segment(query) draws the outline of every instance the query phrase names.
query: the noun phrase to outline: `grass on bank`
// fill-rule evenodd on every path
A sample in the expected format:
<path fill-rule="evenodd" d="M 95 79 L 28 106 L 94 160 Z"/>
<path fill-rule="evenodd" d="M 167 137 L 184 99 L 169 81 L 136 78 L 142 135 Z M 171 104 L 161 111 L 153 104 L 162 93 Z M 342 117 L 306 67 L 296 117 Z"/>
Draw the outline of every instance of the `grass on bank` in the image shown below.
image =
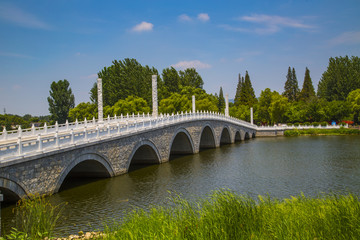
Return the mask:
<path fill-rule="evenodd" d="M 302 194 L 282 201 L 261 196 L 256 200 L 244 195 L 240 195 L 229 190 L 218 190 L 213 192 L 205 198 L 192 202 L 185 200 L 178 196 L 173 196 L 167 205 L 153 207 L 148 210 L 138 209 L 127 214 L 121 222 L 114 222 L 105 226 L 105 236 L 96 239 L 220 239 L 360 239 L 360 202 L 358 197 L 352 194 L 344 195 L 323 195 L 316 198 L 306 197 Z M 5 238 L 9 239 L 41 239 L 39 238 Z M 43 228 L 38 231 L 49 231 Z"/>
<path fill-rule="evenodd" d="M 281 201 L 259 196 L 258 202 L 248 197 L 226 190 L 219 190 L 214 192 L 205 199 L 192 203 L 179 197 L 172 199 L 173 207 L 152 207 L 150 211 L 136 210 L 132 212 L 120 223 L 115 223 L 106 227 L 106 239 L 360 239 L 360 205 L 359 198 L 354 195 L 328 195 L 317 198 L 308 198 L 302 195 Z"/>
<path fill-rule="evenodd" d="M 291 136 L 310 135 L 358 135 L 360 134 L 360 130 L 359 129 L 355 129 L 345 128 L 342 127 L 338 129 L 321 129 L 317 128 L 311 129 L 305 129 L 299 130 L 301 129 L 286 130 L 284 134 L 286 136 Z"/>

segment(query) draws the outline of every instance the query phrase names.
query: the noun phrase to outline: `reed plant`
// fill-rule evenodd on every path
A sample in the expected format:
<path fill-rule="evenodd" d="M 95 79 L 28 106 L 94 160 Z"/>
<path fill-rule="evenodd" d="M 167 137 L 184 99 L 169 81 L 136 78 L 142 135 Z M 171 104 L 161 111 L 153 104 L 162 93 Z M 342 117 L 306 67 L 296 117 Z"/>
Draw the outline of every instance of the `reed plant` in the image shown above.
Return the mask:
<path fill-rule="evenodd" d="M 140 209 L 132 211 L 120 222 L 105 225 L 105 239 L 360 239 L 360 205 L 359 198 L 353 194 L 343 195 L 323 195 L 316 198 L 309 198 L 302 195 L 282 200 L 272 199 L 268 196 L 261 196 L 256 200 L 247 196 L 239 195 L 229 190 L 220 190 L 212 192 L 207 198 L 191 202 L 178 197 L 172 198 L 169 205 L 152 207 L 147 211 Z"/>
<path fill-rule="evenodd" d="M 23 199 L 19 201 L 14 209 L 15 219 L 15 226 L 10 233 L 5 236 L 4 239 L 22 239 L 20 240 L 30 239 L 34 240 L 39 239 L 49 238 L 53 236 L 53 231 L 57 222 L 61 216 L 62 210 L 65 204 L 54 205 L 50 203 L 49 198 L 45 196 L 34 195 L 27 198 Z"/>

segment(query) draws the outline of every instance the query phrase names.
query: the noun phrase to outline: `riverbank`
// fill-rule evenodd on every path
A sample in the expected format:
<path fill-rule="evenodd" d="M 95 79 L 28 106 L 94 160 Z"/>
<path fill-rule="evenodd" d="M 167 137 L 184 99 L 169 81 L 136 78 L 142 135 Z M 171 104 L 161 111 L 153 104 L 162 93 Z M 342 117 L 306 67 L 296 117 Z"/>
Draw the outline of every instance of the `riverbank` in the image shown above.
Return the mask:
<path fill-rule="evenodd" d="M 282 200 L 272 199 L 268 196 L 259 196 L 257 200 L 228 190 L 219 190 L 213 192 L 205 198 L 190 202 L 176 195 L 171 197 L 165 206 L 155 206 L 148 210 L 140 209 L 132 211 L 125 216 L 122 221 L 105 224 L 104 234 L 91 237 L 91 239 L 360 239 L 360 201 L 358 196 L 352 194 L 342 195 L 323 195 L 316 198 L 310 198 L 303 195 Z"/>
<path fill-rule="evenodd" d="M 299 129 L 287 130 L 284 132 L 284 136 L 291 136 L 310 135 L 360 135 L 360 130 L 358 129 L 345 128 L 333 129 L 328 129 L 314 128 L 312 129 Z"/>

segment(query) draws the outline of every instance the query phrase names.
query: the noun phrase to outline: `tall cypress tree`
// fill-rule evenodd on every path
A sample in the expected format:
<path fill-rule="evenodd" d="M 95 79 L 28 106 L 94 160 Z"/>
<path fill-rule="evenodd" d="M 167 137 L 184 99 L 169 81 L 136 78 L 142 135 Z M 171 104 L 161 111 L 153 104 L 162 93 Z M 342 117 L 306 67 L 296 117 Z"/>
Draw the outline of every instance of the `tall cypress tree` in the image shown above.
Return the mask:
<path fill-rule="evenodd" d="M 251 107 L 257 102 L 254 90 L 251 83 L 250 77 L 248 73 L 248 71 L 247 70 L 245 76 L 245 80 L 242 84 L 240 100 L 240 102 L 243 104 Z"/>
<path fill-rule="evenodd" d="M 234 100 L 234 104 L 237 106 L 240 105 L 240 99 L 241 95 L 242 85 L 241 75 L 239 73 L 238 78 L 238 82 L 237 86 L 236 93 Z"/>
<path fill-rule="evenodd" d="M 225 99 L 224 99 L 222 87 L 220 87 L 220 90 L 218 100 L 218 106 L 219 112 L 223 112 L 225 108 Z"/>
<path fill-rule="evenodd" d="M 299 99 L 305 101 L 306 101 L 312 98 L 313 97 L 315 97 L 315 93 L 312 81 L 310 76 L 310 72 L 308 68 L 306 67 L 305 75 L 302 90 L 301 90 Z"/>
<path fill-rule="evenodd" d="M 290 102 L 296 101 L 298 98 L 299 92 L 298 83 L 296 75 L 295 70 L 293 67 L 291 72 L 291 69 L 289 65 L 288 72 L 286 77 L 287 79 L 284 88 L 283 96 L 287 97 Z"/>

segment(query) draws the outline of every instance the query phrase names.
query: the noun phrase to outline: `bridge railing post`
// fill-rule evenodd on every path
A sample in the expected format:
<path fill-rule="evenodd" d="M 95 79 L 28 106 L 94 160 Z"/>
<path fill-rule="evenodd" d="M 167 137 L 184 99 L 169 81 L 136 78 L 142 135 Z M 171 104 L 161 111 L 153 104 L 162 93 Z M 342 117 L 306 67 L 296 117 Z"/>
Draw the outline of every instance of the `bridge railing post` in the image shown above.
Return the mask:
<path fill-rule="evenodd" d="M 59 142 L 58 133 L 56 130 L 55 135 L 55 147 L 59 147 Z"/>
<path fill-rule="evenodd" d="M 21 156 L 23 152 L 22 145 L 22 141 L 21 137 L 18 137 L 18 142 L 17 140 L 18 148 L 18 155 Z"/>
<path fill-rule="evenodd" d="M 85 126 L 84 129 L 84 140 L 87 141 L 88 139 L 87 126 Z"/>
<path fill-rule="evenodd" d="M 71 129 L 70 134 L 71 135 L 70 138 L 70 143 L 73 144 L 74 144 L 74 133 L 73 129 Z"/>
<path fill-rule="evenodd" d="M 41 134 L 38 134 L 37 140 L 38 142 L 38 151 L 42 151 L 42 143 Z"/>
<path fill-rule="evenodd" d="M 5 125 L 3 129 L 3 135 L 2 133 L 3 139 L 3 140 L 7 140 L 7 133 Z"/>

